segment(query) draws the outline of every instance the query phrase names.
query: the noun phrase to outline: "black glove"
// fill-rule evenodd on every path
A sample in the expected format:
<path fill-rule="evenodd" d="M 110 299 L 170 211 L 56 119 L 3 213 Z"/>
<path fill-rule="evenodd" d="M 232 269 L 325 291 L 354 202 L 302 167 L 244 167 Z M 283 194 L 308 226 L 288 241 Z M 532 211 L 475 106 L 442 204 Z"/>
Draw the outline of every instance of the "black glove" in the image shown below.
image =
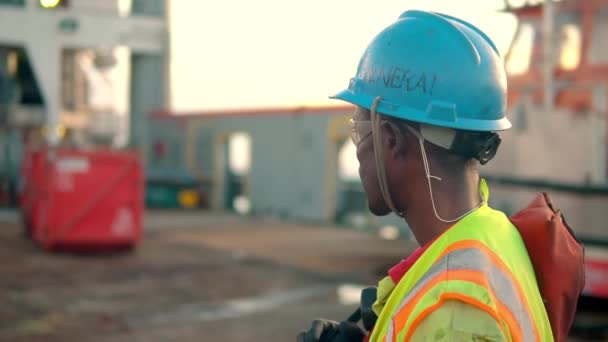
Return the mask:
<path fill-rule="evenodd" d="M 377 298 L 377 287 L 368 287 L 363 290 L 361 294 L 360 307 L 360 313 L 361 319 L 363 326 L 367 331 L 371 331 L 375 324 L 377 320 L 377 316 L 373 310 L 373 305 Z"/>
<path fill-rule="evenodd" d="M 356 323 L 345 321 L 339 323 L 334 321 L 321 319 L 317 319 L 312 322 L 311 328 L 308 331 L 300 333 L 297 337 L 297 342 L 361 342 L 364 337 L 364 333 L 362 330 Z"/>

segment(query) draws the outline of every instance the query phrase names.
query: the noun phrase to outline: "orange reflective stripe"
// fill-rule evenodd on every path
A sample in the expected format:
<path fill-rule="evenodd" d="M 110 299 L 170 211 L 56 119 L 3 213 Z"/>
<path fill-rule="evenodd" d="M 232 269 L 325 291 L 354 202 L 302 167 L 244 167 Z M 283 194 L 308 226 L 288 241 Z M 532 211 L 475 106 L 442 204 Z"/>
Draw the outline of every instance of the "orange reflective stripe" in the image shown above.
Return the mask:
<path fill-rule="evenodd" d="M 516 341 L 524 341 L 523 334 L 521 328 L 513 314 L 505 304 L 500 301 L 495 301 L 499 312 L 501 312 L 503 320 L 504 320 L 508 327 L 513 340 Z M 536 325 L 534 325 L 534 331 L 536 335 L 536 341 L 540 341 L 539 334 Z"/>
<path fill-rule="evenodd" d="M 452 244 L 445 249 L 442 253 L 437 259 L 440 259 L 444 256 L 451 252 L 458 250 L 469 248 L 475 248 L 480 250 L 486 254 L 495 264 L 495 266 L 502 270 L 512 281 L 516 283 L 515 278 L 512 273 L 500 258 L 494 253 L 484 244 L 478 241 L 474 240 L 463 240 Z M 524 298 L 523 294 L 523 290 L 519 289 L 518 292 Z"/>
<path fill-rule="evenodd" d="M 429 290 L 445 278 L 444 274 L 448 272 L 446 271 L 441 273 L 432 279 L 421 288 L 411 300 L 397 312 L 393 315 L 394 332 L 395 337 L 398 332 L 406 325 L 411 309 L 426 293 Z"/>
<path fill-rule="evenodd" d="M 510 279 L 518 295 L 522 300 L 525 309 L 529 317 L 533 319 L 533 315 L 526 296 L 520 284 L 516 279 L 511 271 L 499 257 L 490 249 L 484 244 L 476 240 L 462 240 L 454 243 L 447 247 L 437 259 L 437 261 L 449 253 L 458 250 L 468 248 L 475 248 L 483 252 L 491 259 L 496 267 L 503 271 L 506 276 Z M 535 323 L 533 327 L 537 342 L 540 341 L 540 334 Z"/>
<path fill-rule="evenodd" d="M 399 331 L 405 327 L 410 316 L 414 308 L 425 294 L 433 287 L 441 281 L 454 280 L 458 280 L 471 282 L 477 284 L 486 288 L 493 302 L 497 304 L 497 309 L 502 315 L 514 338 L 519 337 L 516 341 L 523 341 L 523 333 L 512 312 L 500 301 L 499 301 L 491 291 L 487 280 L 485 274 L 479 271 L 469 270 L 448 270 L 441 273 L 427 283 L 413 298 L 395 314 L 393 319 L 394 327 L 393 342 Z M 499 315 L 493 310 L 492 316 L 496 318 Z M 488 306 L 484 304 L 484 307 L 478 307 L 485 311 Z M 408 333 L 414 328 L 410 327 Z M 462 298 L 466 298 L 464 295 Z"/>
<path fill-rule="evenodd" d="M 492 307 L 474 298 L 463 295 L 459 293 L 445 293 L 441 295 L 438 302 L 427 308 L 419 314 L 413 322 L 408 331 L 405 337 L 404 341 L 409 341 L 419 325 L 428 315 L 440 307 L 445 301 L 450 300 L 458 300 L 474 306 L 484 311 L 490 315 L 498 324 L 502 326 L 500 319 Z M 392 342 L 396 342 L 396 335 Z"/>
<path fill-rule="evenodd" d="M 494 311 L 502 318 L 502 322 L 509 328 L 511 336 L 516 340 L 535 341 L 540 341 L 539 329 L 531 313 L 530 306 L 520 284 L 502 261 L 486 246 L 476 241 L 464 240 L 448 246 L 425 273 L 403 298 L 400 305 L 393 310 L 391 320 L 394 324 L 386 333 L 386 340 L 393 341 L 393 335 L 406 328 L 410 330 L 409 324 L 417 318 L 411 316 L 426 294 L 439 282 L 453 280 L 470 282 L 485 289 L 486 294 L 493 303 Z M 427 302 L 425 305 L 435 304 Z M 421 311 L 427 308 L 422 306 Z M 441 295 L 440 291 L 437 296 Z"/>
<path fill-rule="evenodd" d="M 487 281 L 485 281 L 484 275 L 480 272 L 468 270 L 446 270 L 438 275 L 427 283 L 426 283 L 424 287 L 420 289 L 416 295 L 408 301 L 409 302 L 397 312 L 394 317 L 398 330 L 404 327 L 413 309 L 424 295 L 433 287 L 438 283 L 442 281 L 453 280 L 460 280 L 469 281 L 483 286 L 487 286 Z"/>

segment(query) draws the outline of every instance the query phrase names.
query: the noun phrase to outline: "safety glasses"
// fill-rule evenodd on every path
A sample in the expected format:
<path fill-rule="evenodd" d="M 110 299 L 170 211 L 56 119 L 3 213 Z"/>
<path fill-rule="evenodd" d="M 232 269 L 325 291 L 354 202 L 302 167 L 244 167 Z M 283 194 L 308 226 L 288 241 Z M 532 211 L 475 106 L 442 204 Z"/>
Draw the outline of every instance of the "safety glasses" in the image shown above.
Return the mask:
<path fill-rule="evenodd" d="M 351 131 L 351 138 L 355 146 L 357 146 L 364 140 L 372 134 L 372 122 L 369 120 L 356 120 L 351 118 L 349 122 Z"/>
<path fill-rule="evenodd" d="M 372 120 L 356 120 L 351 118 L 349 121 L 350 125 L 351 133 L 351 138 L 356 147 L 364 140 L 372 134 Z M 406 124 L 399 127 L 403 127 L 413 134 L 416 138 L 420 139 L 424 139 L 419 132 L 415 129 Z"/>

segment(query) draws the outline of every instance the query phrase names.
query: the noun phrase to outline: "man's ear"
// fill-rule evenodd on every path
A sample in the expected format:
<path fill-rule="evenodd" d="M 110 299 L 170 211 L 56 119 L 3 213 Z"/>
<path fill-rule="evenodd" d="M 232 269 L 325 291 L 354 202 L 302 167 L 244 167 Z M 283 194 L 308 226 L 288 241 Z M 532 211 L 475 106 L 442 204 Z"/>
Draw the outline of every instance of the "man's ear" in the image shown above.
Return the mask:
<path fill-rule="evenodd" d="M 397 125 L 389 121 L 383 121 L 381 127 L 383 142 L 385 150 L 389 153 L 392 158 L 402 158 L 406 152 L 406 148 L 407 144 L 405 136 Z"/>

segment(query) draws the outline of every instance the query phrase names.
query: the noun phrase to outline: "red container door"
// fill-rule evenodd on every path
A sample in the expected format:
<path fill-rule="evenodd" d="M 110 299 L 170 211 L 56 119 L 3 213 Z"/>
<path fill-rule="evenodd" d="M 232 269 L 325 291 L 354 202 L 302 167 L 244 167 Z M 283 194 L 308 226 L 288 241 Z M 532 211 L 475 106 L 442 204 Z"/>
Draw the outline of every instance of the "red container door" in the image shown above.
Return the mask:
<path fill-rule="evenodd" d="M 40 204 L 39 240 L 45 248 L 50 249 L 57 247 L 62 248 L 92 249 L 96 250 L 124 246 L 134 246 L 141 238 L 143 199 L 143 178 L 139 158 L 135 153 L 107 151 L 64 151 L 55 151 L 55 156 L 48 160 L 50 170 L 45 195 Z"/>

